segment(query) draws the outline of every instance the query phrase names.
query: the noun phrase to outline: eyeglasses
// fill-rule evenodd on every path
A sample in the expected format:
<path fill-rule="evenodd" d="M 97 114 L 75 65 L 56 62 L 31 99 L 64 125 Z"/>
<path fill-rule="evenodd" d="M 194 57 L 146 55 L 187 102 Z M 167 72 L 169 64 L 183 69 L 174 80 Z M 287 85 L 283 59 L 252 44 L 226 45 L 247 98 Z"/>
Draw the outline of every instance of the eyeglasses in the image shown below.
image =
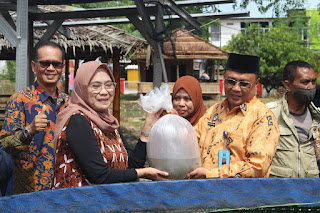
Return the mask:
<path fill-rule="evenodd" d="M 116 86 L 116 83 L 114 82 L 108 82 L 104 84 L 94 83 L 88 86 L 92 89 L 92 92 L 96 94 L 97 94 L 101 92 L 103 86 L 107 91 L 111 92 L 109 91 L 113 91 Z"/>
<path fill-rule="evenodd" d="M 54 65 L 52 66 L 56 69 L 62 69 L 64 64 L 64 63 L 56 61 L 34 61 L 39 63 L 41 68 L 47 69 L 47 68 L 51 66 L 49 65 Z"/>
<path fill-rule="evenodd" d="M 224 78 L 224 82 L 226 86 L 233 87 L 237 84 L 237 81 L 239 84 L 241 89 L 249 89 L 251 87 L 252 83 L 247 81 L 239 81 L 230 78 L 226 78 L 225 80 Z"/>

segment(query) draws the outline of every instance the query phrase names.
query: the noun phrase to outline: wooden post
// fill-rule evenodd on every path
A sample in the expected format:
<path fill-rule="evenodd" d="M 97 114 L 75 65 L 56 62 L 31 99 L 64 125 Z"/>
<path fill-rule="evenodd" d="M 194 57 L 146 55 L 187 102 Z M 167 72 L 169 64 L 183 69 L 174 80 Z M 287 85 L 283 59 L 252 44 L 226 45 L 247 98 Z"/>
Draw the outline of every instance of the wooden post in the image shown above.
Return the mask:
<path fill-rule="evenodd" d="M 176 80 L 178 80 L 180 76 L 180 72 L 179 67 L 180 69 L 179 64 L 177 64 L 176 67 Z"/>
<path fill-rule="evenodd" d="M 75 60 L 74 73 L 74 79 L 76 77 L 76 73 L 79 67 L 79 60 L 77 57 Z"/>
<path fill-rule="evenodd" d="M 213 82 L 215 79 L 218 80 L 218 76 L 216 75 L 218 75 L 217 70 L 215 64 L 216 64 L 216 60 L 213 60 L 213 68 L 212 66 L 213 70 L 212 68 L 213 72 L 212 78 Z"/>
<path fill-rule="evenodd" d="M 221 59 L 217 60 L 217 82 L 219 82 L 220 78 L 219 80 L 220 70 L 220 66 L 221 60 L 219 60 Z"/>
<path fill-rule="evenodd" d="M 113 64 L 113 74 L 117 85 L 115 89 L 115 95 L 113 103 L 113 116 L 118 119 L 118 120 L 120 124 L 120 65 L 119 61 L 120 59 L 119 54 L 119 50 L 118 48 L 114 48 L 113 51 L 113 60 L 112 58 Z"/>
<path fill-rule="evenodd" d="M 64 84 L 65 82 L 64 92 L 67 94 L 69 94 L 69 72 L 70 74 L 69 70 L 70 66 L 69 68 L 69 60 L 70 62 L 69 58 L 66 58 L 65 63 L 66 61 L 65 74 L 65 80 Z"/>
<path fill-rule="evenodd" d="M 209 78 L 210 76 L 210 81 L 213 81 L 214 80 L 215 72 L 214 65 L 214 61 L 213 64 L 213 70 L 212 68 L 210 74 L 208 71 Z M 207 63 L 211 63 L 210 62 L 209 60 L 211 59 L 206 60 Z"/>

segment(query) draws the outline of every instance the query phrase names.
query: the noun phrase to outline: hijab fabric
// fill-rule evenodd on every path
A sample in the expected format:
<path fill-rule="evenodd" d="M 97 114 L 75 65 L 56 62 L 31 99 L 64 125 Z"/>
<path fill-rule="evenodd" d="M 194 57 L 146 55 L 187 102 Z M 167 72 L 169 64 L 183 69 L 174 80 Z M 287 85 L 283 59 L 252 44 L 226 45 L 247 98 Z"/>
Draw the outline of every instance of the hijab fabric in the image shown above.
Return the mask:
<path fill-rule="evenodd" d="M 115 81 L 114 77 L 111 71 L 107 65 L 96 61 L 90 61 L 81 65 L 77 71 L 76 76 L 74 82 L 74 88 L 72 92 L 70 100 L 67 108 L 63 110 L 58 114 L 55 128 L 54 137 L 54 147 L 56 148 L 58 138 L 60 133 L 62 129 L 65 124 L 74 113 L 82 112 L 87 116 L 99 127 L 102 132 L 106 134 L 113 131 L 119 127 L 118 120 L 111 114 L 109 108 L 105 113 L 100 113 L 94 110 L 88 103 L 88 94 L 87 90 L 90 82 L 93 77 L 96 73 L 96 71 L 99 67 L 103 67 L 111 78 L 114 83 Z"/>
<path fill-rule="evenodd" d="M 182 88 L 187 92 L 190 97 L 194 107 L 194 111 L 192 113 L 187 119 L 194 127 L 198 122 L 198 121 L 203 115 L 206 111 L 206 108 L 203 101 L 202 96 L 202 90 L 199 81 L 195 78 L 191 76 L 183 76 L 178 79 L 175 83 L 174 87 L 173 88 L 172 99 L 173 101 L 174 97 L 178 91 Z"/>

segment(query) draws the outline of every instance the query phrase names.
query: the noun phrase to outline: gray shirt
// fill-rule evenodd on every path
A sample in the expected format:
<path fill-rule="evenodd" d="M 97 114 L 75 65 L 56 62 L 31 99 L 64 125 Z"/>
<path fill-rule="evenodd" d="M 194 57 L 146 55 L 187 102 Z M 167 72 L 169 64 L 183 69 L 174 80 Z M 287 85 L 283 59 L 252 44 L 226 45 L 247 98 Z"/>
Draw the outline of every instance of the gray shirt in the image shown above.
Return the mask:
<path fill-rule="evenodd" d="M 310 111 L 307 106 L 306 109 L 304 113 L 300 114 L 295 114 L 290 112 L 291 117 L 293 121 L 293 123 L 297 131 L 300 143 L 304 143 L 308 141 L 309 135 L 309 131 L 312 125 L 312 116 Z"/>

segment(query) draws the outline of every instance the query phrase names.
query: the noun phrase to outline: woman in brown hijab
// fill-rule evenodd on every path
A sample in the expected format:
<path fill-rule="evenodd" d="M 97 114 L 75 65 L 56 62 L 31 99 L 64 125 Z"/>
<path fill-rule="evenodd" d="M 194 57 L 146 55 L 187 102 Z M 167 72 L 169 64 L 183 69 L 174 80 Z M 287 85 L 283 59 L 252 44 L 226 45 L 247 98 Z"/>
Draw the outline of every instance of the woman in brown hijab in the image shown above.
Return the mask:
<path fill-rule="evenodd" d="M 113 101 L 115 93 L 116 84 L 113 76 L 107 65 L 95 61 L 91 61 L 84 64 L 78 69 L 73 90 L 68 107 L 59 113 L 56 124 L 54 141 L 55 145 L 56 160 L 52 184 L 52 188 L 61 188 L 81 186 L 95 184 L 135 181 L 141 177 L 153 180 L 161 180 L 166 179 L 167 173 L 153 168 L 143 168 L 146 157 L 146 147 L 145 138 L 142 134 L 133 152 L 130 150 L 126 141 L 122 139 L 121 135 L 118 130 L 119 124 L 117 120 L 110 112 L 109 108 Z M 160 114 L 148 114 L 143 129 L 144 132 L 150 132 L 151 126 L 158 118 Z"/>
<path fill-rule="evenodd" d="M 173 107 L 177 112 L 179 116 L 186 118 L 194 127 L 200 119 L 206 111 L 206 108 L 203 101 L 202 96 L 202 90 L 199 81 L 195 78 L 191 76 L 183 76 L 176 81 L 174 86 L 172 95 Z"/>

